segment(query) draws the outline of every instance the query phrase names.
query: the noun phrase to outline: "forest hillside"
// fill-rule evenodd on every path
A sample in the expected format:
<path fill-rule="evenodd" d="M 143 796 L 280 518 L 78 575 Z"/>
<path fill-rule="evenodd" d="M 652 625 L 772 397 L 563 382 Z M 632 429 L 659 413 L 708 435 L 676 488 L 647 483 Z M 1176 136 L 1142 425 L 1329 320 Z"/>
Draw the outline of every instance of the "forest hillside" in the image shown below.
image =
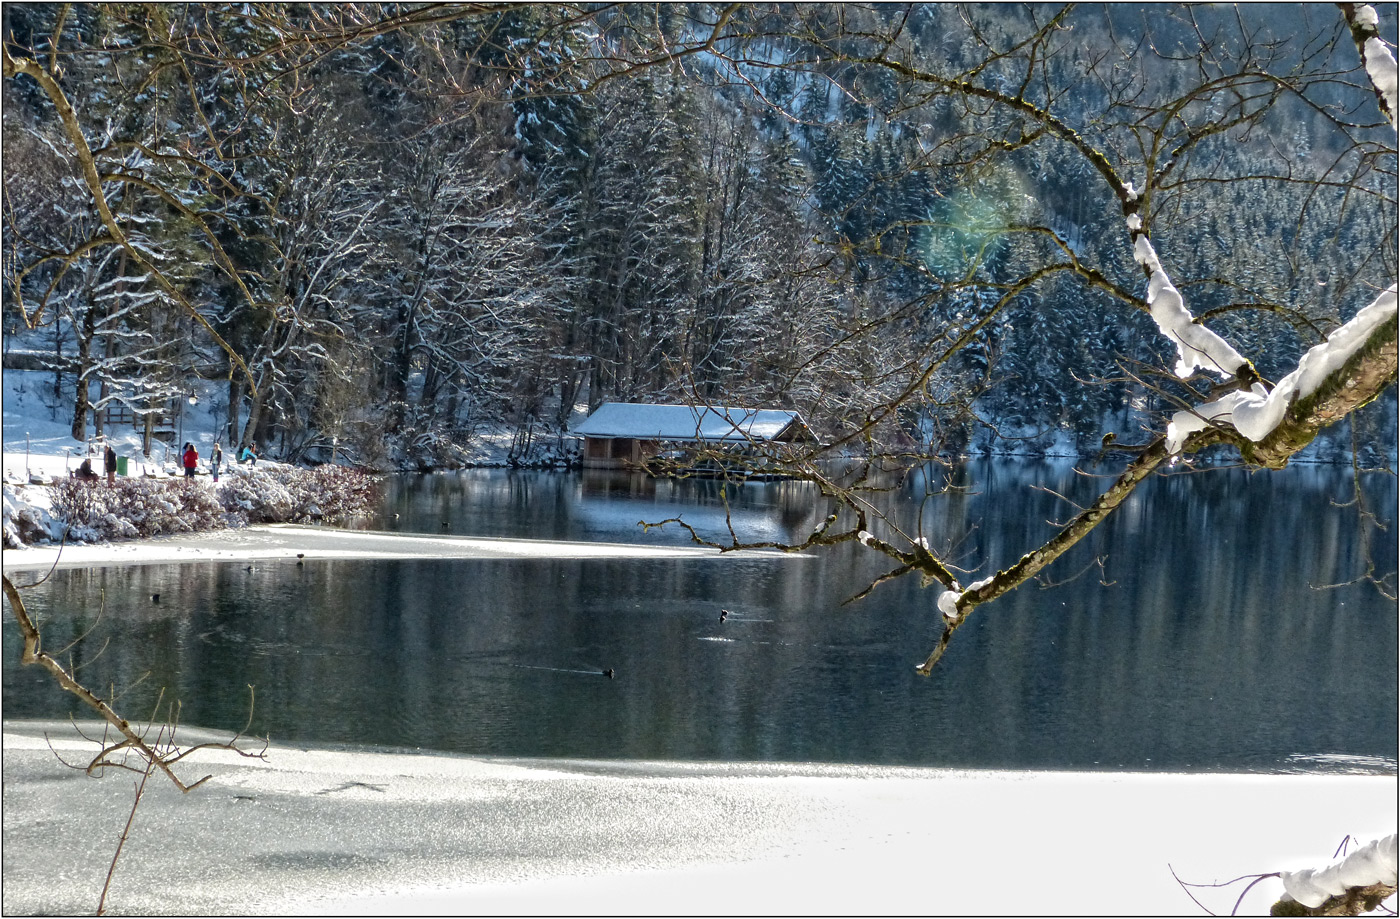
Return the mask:
<path fill-rule="evenodd" d="M 52 371 L 54 397 L 80 440 L 116 423 L 158 432 L 161 413 L 214 380 L 231 447 L 252 443 L 285 461 L 342 459 L 388 469 L 465 463 L 482 432 L 512 431 L 514 462 L 605 401 L 679 402 L 798 409 L 823 439 L 854 436 L 914 453 L 1096 451 L 1108 431 L 1129 442 L 1199 396 L 1166 373 L 1175 352 L 1146 311 L 1141 271 L 1099 158 L 1152 190 L 1153 238 L 1198 317 L 1237 343 L 1265 380 L 1276 379 L 1395 277 L 1395 137 L 1356 113 L 1374 100 L 1341 17 L 1330 6 L 1275 6 L 747 5 L 161 5 L 5 4 L 6 54 L 43 63 L 44 81 L 23 74 L 4 80 L 4 320 L 6 367 Z M 1393 456 L 1394 389 L 1323 440 L 1309 456 Z M 1035 106 L 1041 128 L 1017 119 L 1016 104 Z"/>

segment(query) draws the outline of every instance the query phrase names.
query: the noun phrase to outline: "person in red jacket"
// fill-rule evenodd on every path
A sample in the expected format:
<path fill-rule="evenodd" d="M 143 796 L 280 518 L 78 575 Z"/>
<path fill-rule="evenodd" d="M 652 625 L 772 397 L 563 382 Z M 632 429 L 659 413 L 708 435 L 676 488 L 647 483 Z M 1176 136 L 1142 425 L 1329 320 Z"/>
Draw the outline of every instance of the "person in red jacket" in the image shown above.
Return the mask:
<path fill-rule="evenodd" d="M 183 463 L 186 479 L 192 479 L 195 475 L 198 458 L 198 453 L 192 443 L 187 442 L 183 453 Z"/>

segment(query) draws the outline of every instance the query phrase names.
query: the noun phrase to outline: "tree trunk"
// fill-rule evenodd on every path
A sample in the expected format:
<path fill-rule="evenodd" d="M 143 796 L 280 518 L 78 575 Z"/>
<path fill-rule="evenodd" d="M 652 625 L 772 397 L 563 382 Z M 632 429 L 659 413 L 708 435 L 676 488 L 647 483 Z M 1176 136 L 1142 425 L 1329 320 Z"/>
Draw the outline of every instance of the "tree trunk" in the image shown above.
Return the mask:
<path fill-rule="evenodd" d="M 578 394 L 580 386 L 580 376 L 574 369 L 560 374 L 559 391 L 559 405 L 556 418 L 556 427 L 563 429 L 567 424 Z"/>
<path fill-rule="evenodd" d="M 238 447 L 239 422 L 243 385 L 237 378 L 231 375 L 229 381 L 228 408 L 228 418 L 226 436 L 226 441 L 235 452 L 235 458 Z"/>
<path fill-rule="evenodd" d="M 263 396 L 260 386 L 260 393 L 251 400 L 247 419 L 243 426 L 242 433 L 238 440 L 237 449 L 240 455 L 243 448 L 254 442 L 261 420 L 263 405 Z"/>
<path fill-rule="evenodd" d="M 268 434 L 271 422 L 271 416 L 267 409 L 266 397 L 270 391 L 273 379 L 273 373 L 269 371 L 264 373 L 258 384 L 256 393 L 251 399 L 247 418 L 243 425 L 242 434 L 236 447 L 239 452 L 248 444 L 267 446 Z"/>
<path fill-rule="evenodd" d="M 100 437 L 105 433 L 105 416 L 111 393 L 111 384 L 103 373 L 99 385 L 99 408 L 95 411 L 94 423 L 96 435 Z M 108 307 L 103 319 L 119 314 L 126 291 L 125 275 L 127 259 L 124 251 L 119 257 L 117 277 L 124 279 L 117 284 L 115 294 L 115 308 Z M 117 339 L 111 328 L 105 328 L 104 333 L 103 355 L 105 361 L 109 367 L 117 354 Z"/>
<path fill-rule="evenodd" d="M 54 372 L 53 391 L 55 414 L 57 410 L 57 406 L 61 404 L 62 368 L 63 364 L 61 324 L 56 321 L 53 325 L 54 331 Z"/>
<path fill-rule="evenodd" d="M 273 414 L 264 403 L 261 409 L 258 422 L 254 429 L 253 444 L 262 444 L 265 450 L 272 437 Z"/>
<path fill-rule="evenodd" d="M 388 424 L 389 431 L 397 431 L 402 428 L 406 413 L 408 379 L 411 373 L 413 344 L 412 335 L 412 325 L 415 311 L 410 303 L 400 306 L 396 336 L 397 340 L 393 355 L 387 366 L 387 392 L 389 405 Z"/>
<path fill-rule="evenodd" d="M 76 392 L 74 409 L 71 427 L 71 436 L 76 440 L 86 440 L 87 420 L 90 404 L 88 392 L 88 381 L 84 373 L 88 365 L 86 355 L 80 355 L 80 363 L 75 386 Z"/>
<path fill-rule="evenodd" d="M 82 334 L 77 334 L 78 354 L 75 385 L 75 402 L 70 434 L 75 440 L 82 441 L 86 439 L 87 417 L 90 404 L 89 395 L 89 374 L 92 368 L 91 347 L 95 324 L 94 311 L 91 307 L 85 313 Z"/>

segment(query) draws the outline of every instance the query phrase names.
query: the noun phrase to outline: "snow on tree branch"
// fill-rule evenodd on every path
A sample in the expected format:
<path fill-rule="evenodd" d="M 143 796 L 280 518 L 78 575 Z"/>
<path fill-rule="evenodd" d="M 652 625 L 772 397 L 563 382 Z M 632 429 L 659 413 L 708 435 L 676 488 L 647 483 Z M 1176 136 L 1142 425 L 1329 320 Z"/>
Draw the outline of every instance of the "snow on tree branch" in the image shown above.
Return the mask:
<path fill-rule="evenodd" d="M 154 265 L 160 254 L 145 248 L 139 239 L 131 237 L 117 220 L 108 203 L 96 157 L 85 136 L 78 116 L 59 82 L 59 76 L 46 69 L 34 58 L 12 56 L 7 47 L 0 45 L 0 74 L 9 79 L 19 75 L 26 75 L 37 84 L 54 107 L 91 196 L 92 206 L 111 238 L 128 253 L 132 260 L 155 280 L 164 290 L 211 338 L 243 373 L 253 391 L 258 390 L 251 373 L 241 357 L 170 278 Z"/>
<path fill-rule="evenodd" d="M 1350 321 L 1332 332 L 1325 342 L 1311 348 L 1294 369 L 1270 391 L 1256 381 L 1248 391 L 1231 392 L 1221 398 L 1175 414 L 1168 427 L 1167 448 L 1170 453 L 1179 452 L 1187 436 L 1208 426 L 1213 421 L 1225 421 L 1251 441 L 1259 442 L 1279 428 L 1291 404 L 1315 393 L 1328 377 L 1339 370 L 1385 326 L 1395 324 L 1397 312 L 1397 288 L 1394 283 Z M 1163 333 L 1178 341 L 1181 359 L 1176 372 L 1184 379 L 1195 365 L 1223 372 L 1241 365 L 1227 362 L 1238 354 L 1214 334 L 1193 323 L 1179 295 L 1165 275 L 1146 235 L 1141 233 L 1141 222 L 1135 213 L 1128 218 L 1129 228 L 1136 234 L 1135 259 L 1151 272 L 1148 300 L 1152 313 Z M 1396 61 L 1378 34 L 1378 15 L 1369 5 L 1341 4 L 1384 116 L 1395 128 L 1400 79 Z M 1198 353 L 1217 364 L 1213 367 L 1199 361 Z"/>
<path fill-rule="evenodd" d="M 1326 868 L 1281 872 L 1280 876 L 1285 890 L 1284 901 L 1293 900 L 1309 908 L 1318 907 L 1331 897 L 1343 895 L 1352 888 L 1367 887 L 1378 884 L 1393 887 L 1397 885 L 1397 835 L 1393 834 L 1383 839 L 1374 840 Z"/>
<path fill-rule="evenodd" d="M 1346 17 L 1366 70 L 1375 90 L 1383 113 L 1392 126 L 1400 127 L 1397 123 L 1397 116 L 1400 112 L 1400 69 L 1395 58 L 1379 35 L 1379 17 L 1372 6 L 1343 3 L 1341 7 Z"/>
<path fill-rule="evenodd" d="M 1246 363 L 1245 359 L 1224 339 L 1196 321 L 1185 305 L 1183 298 L 1166 273 L 1148 237 L 1140 233 L 1141 221 L 1135 213 L 1128 220 L 1129 226 L 1137 235 L 1133 256 L 1150 274 L 1147 300 L 1151 316 L 1165 336 L 1176 344 L 1180 358 L 1174 372 L 1184 380 L 1198 368 L 1214 372 L 1226 379 L 1233 378 Z"/>
<path fill-rule="evenodd" d="M 1395 322 L 1397 313 L 1397 286 L 1392 285 L 1347 323 L 1332 332 L 1326 341 L 1308 350 L 1295 369 L 1280 381 L 1270 393 L 1257 383 L 1248 391 L 1231 392 L 1221 398 L 1186 411 L 1176 412 L 1168 428 L 1168 452 L 1179 452 L 1187 435 L 1205 428 L 1212 421 L 1227 421 L 1240 433 L 1254 442 L 1261 441 L 1276 429 L 1293 403 L 1314 393 L 1330 375 L 1338 370 L 1386 324 Z"/>

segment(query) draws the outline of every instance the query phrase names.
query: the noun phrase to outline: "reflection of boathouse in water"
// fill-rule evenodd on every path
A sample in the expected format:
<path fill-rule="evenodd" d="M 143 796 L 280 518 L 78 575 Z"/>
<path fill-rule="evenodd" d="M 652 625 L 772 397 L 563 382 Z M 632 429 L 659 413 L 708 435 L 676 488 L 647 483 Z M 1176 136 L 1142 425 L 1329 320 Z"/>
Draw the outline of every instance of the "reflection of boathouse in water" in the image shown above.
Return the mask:
<path fill-rule="evenodd" d="M 584 438 L 582 463 L 585 468 L 638 468 L 669 450 L 722 449 L 745 453 L 768 444 L 797 442 L 811 439 L 811 434 L 796 411 L 715 406 L 666 405 L 627 403 L 605 403 L 572 429 L 572 433 Z"/>

